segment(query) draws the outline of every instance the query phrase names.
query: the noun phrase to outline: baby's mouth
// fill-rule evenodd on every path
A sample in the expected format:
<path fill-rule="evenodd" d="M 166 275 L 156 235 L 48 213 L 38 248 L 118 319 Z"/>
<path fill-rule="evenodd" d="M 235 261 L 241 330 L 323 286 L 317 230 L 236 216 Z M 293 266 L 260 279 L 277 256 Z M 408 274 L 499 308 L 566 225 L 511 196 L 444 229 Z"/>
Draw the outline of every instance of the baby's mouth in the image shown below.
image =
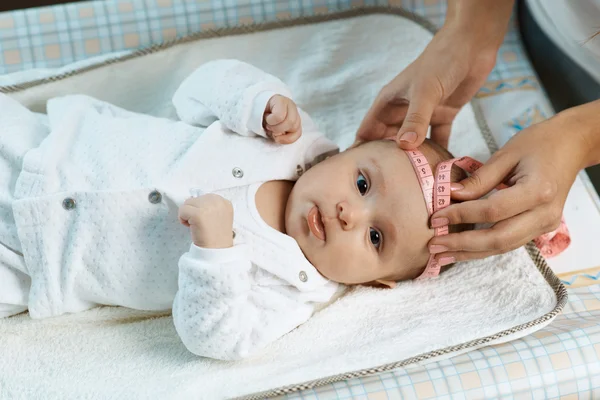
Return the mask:
<path fill-rule="evenodd" d="M 326 236 L 325 231 L 324 225 L 322 220 L 322 216 L 317 206 L 314 206 L 309 212 L 307 216 L 307 220 L 308 226 L 312 234 L 317 238 L 323 241 L 325 241 Z"/>

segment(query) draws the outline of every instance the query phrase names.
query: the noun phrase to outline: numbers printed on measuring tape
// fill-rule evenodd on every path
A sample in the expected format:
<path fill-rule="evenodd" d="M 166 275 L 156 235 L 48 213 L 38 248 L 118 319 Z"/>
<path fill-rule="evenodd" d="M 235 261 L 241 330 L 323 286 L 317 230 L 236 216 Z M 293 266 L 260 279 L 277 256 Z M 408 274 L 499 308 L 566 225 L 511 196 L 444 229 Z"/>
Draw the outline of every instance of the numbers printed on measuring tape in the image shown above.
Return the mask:
<path fill-rule="evenodd" d="M 431 175 L 432 176 L 428 176 L 421 179 L 422 187 L 429 189 L 433 188 L 434 182 L 434 177 Z"/>
<path fill-rule="evenodd" d="M 418 151 L 409 151 L 408 154 L 419 181 L 429 215 L 446 207 L 451 204 L 450 187 L 451 177 L 449 173 L 453 164 L 470 173 L 477 171 L 483 164 L 469 157 L 465 157 L 449 160 L 439 163 L 435 174 L 432 173 L 430 166 L 423 154 Z M 535 239 L 536 244 L 544 257 L 560 251 L 570 243 L 570 239 L 568 233 L 558 236 L 558 240 L 554 240 L 546 235 Z M 433 277 L 437 276 L 440 272 L 440 268 L 432 254 L 430 256 L 424 272 L 417 279 Z M 441 236 L 449 233 L 449 228 L 447 225 L 434 229 L 434 236 Z M 503 184 L 497 187 L 498 190 L 508 187 Z"/>

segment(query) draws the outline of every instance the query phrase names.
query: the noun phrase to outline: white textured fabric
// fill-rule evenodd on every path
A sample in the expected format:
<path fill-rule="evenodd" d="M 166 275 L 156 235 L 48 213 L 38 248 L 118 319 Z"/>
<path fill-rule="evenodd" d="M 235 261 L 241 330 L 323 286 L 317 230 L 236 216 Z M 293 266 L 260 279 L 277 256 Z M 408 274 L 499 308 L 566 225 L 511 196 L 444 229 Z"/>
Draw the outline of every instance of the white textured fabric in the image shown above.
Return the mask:
<path fill-rule="evenodd" d="M 102 398 L 219 399 L 235 397 L 405 360 L 417 355 L 482 338 L 536 319 L 554 308 L 557 298 L 524 250 L 520 249 L 507 255 L 459 265 L 433 281 L 401 283 L 396 290 L 355 289 L 267 348 L 258 356 L 238 362 L 221 362 L 195 357 L 182 346 L 169 315 L 127 310 L 122 308 L 100 308 L 77 314 L 40 321 L 18 316 L 0 321 L 0 397 L 29 398 Z M 35 110 L 42 111 L 44 99 L 57 94 L 73 93 L 85 87 L 87 93 L 131 109 L 158 115 L 175 115 L 168 102 L 179 84 L 200 63 L 211 59 L 227 57 L 243 59 L 278 77 L 292 88 L 296 100 L 326 134 L 343 147 L 352 143 L 356 129 L 380 88 L 417 56 L 431 38 L 431 34 L 415 23 L 397 16 L 374 15 L 323 23 L 187 43 L 153 54 L 26 90 L 13 95 Z M 483 160 L 490 156 L 471 107 L 467 106 L 458 116 L 453 128 L 451 150 L 457 155 L 467 155 Z M 542 327 L 542 323 L 498 338 L 498 342 L 521 336 Z M 460 352 L 449 351 L 444 358 Z"/>
<path fill-rule="evenodd" d="M 262 92 L 276 93 L 291 98 L 292 94 L 280 80 L 250 65 L 232 60 L 219 60 L 206 64 L 201 68 L 190 75 L 182 84 L 173 97 L 173 103 L 181 120 L 193 125 L 207 126 L 214 122 L 214 118 L 218 116 L 221 123 L 238 134 L 249 136 L 260 135 L 266 138 L 266 134 L 262 127 L 262 112 L 259 112 L 259 119 L 250 119 L 252 108 L 247 106 L 259 98 L 263 99 L 258 106 L 259 111 L 264 111 L 264 107 L 271 96 L 265 98 L 259 97 Z M 252 131 L 249 125 L 257 120 L 258 129 Z M 240 88 L 245 89 L 241 93 Z"/>
<path fill-rule="evenodd" d="M 12 100 L 0 94 L 0 113 L 1 117 L 0 124 L 0 147 L 0 243 L 18 251 L 22 250 L 17 234 L 13 216 L 12 205 L 14 199 L 14 188 L 22 167 L 22 160 L 27 151 L 38 146 L 47 135 L 48 131 L 48 120 L 45 115 L 33 113 L 27 109 L 19 105 Z M 10 140 L 3 140 L 10 136 Z M 18 134 L 10 134 L 14 131 Z"/>
<path fill-rule="evenodd" d="M 189 252 L 183 255 L 179 262 L 179 288 L 173 304 L 173 320 L 178 333 L 186 347 L 195 354 L 228 360 L 242 358 L 257 352 L 267 345 L 309 319 L 318 305 L 329 302 L 339 285 L 322 278 L 305 258 L 294 239 L 276 232 L 265 224 L 256 210 L 254 199 L 260 183 L 244 187 L 236 187 L 215 192 L 232 201 L 234 211 L 236 243 L 242 243 L 228 249 L 202 249 L 192 244 Z M 309 289 L 299 277 L 303 271 L 312 283 Z"/>
<path fill-rule="evenodd" d="M 31 281 L 28 275 L 24 272 L 25 268 L 23 257 L 19 254 L 4 245 L 0 244 L 0 318 L 7 317 L 27 310 L 27 303 Z"/>
<path fill-rule="evenodd" d="M 254 205 L 254 196 L 247 197 L 248 185 L 274 179 L 297 180 L 297 165 L 304 167 L 306 154 L 326 153 L 337 147 L 314 130 L 306 129 L 302 138 L 292 145 L 277 145 L 266 139 L 241 137 L 234 132 L 250 135 L 248 125 L 260 126 L 268 97 L 259 95 L 265 92 L 291 95 L 284 84 L 250 65 L 232 60 L 220 60 L 203 65 L 184 81 L 174 96 L 175 106 L 184 123 L 133 113 L 89 97 L 78 95 L 51 99 L 48 104 L 49 128 L 31 118 L 31 125 L 48 135 L 41 145 L 27 152 L 15 187 L 14 216 L 28 275 L 32 281 L 27 306 L 32 317 L 41 318 L 82 311 L 100 305 L 118 305 L 141 310 L 173 310 L 175 324 L 185 344 L 195 354 L 224 359 L 244 357 L 291 330 L 309 318 L 316 302 L 328 302 L 339 285 L 324 279 L 304 257 L 296 242 L 245 216 Z M 235 206 L 234 246 L 228 249 L 208 250 L 191 245 L 189 230 L 178 222 L 177 209 L 194 188 L 224 194 Z M 30 113 L 12 99 L 0 94 L 0 144 L 21 143 L 21 123 L 15 125 L 13 115 Z M 241 168 L 243 176 L 232 174 L 233 168 Z M 257 159 L 271 167 L 254 165 Z M 242 192 L 231 192 L 228 188 L 242 188 Z M 300 272 L 307 275 L 307 280 L 300 280 Z"/>

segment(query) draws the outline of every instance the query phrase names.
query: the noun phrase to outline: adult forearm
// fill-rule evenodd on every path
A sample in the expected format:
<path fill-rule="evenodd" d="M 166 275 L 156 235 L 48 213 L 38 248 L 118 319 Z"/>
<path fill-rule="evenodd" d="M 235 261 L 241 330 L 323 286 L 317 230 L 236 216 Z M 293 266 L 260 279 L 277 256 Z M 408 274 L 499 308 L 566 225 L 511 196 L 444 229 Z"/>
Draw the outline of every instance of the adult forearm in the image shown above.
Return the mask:
<path fill-rule="evenodd" d="M 562 120 L 564 126 L 568 127 L 568 131 L 563 132 L 565 135 L 569 135 L 569 141 L 574 141 L 579 149 L 578 155 L 580 158 L 580 168 L 584 168 L 596 164 L 600 164 L 600 99 L 596 101 L 572 108 L 559 113 L 554 117 Z"/>
<path fill-rule="evenodd" d="M 508 22 L 511 16 L 514 0 L 449 0 L 444 28 L 452 29 L 464 33 L 464 39 L 474 43 L 476 48 L 481 48 L 494 47 L 497 49 L 501 44 L 508 27 Z M 459 47 L 468 43 L 456 43 Z"/>

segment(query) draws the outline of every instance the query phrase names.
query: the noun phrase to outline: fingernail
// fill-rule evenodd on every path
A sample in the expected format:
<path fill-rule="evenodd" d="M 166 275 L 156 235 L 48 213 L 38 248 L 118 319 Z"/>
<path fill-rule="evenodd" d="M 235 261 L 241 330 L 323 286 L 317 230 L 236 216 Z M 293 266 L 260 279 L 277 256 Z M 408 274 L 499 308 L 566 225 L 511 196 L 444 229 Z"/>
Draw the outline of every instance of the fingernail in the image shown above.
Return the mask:
<path fill-rule="evenodd" d="M 436 228 L 444 226 L 449 225 L 449 219 L 444 217 L 440 218 L 436 218 L 431 221 L 431 226 L 434 228 Z"/>
<path fill-rule="evenodd" d="M 430 253 L 432 254 L 436 254 L 448 251 L 448 249 L 446 246 L 442 245 L 430 245 L 429 248 Z"/>
<path fill-rule="evenodd" d="M 405 132 L 400 138 L 401 143 L 402 142 L 413 143 L 417 140 L 417 134 L 414 132 Z"/>
<path fill-rule="evenodd" d="M 439 266 L 442 267 L 456 262 L 455 257 L 442 257 L 437 260 Z"/>
<path fill-rule="evenodd" d="M 464 186 L 462 184 L 458 183 L 451 183 L 451 192 L 458 191 L 464 189 Z"/>

